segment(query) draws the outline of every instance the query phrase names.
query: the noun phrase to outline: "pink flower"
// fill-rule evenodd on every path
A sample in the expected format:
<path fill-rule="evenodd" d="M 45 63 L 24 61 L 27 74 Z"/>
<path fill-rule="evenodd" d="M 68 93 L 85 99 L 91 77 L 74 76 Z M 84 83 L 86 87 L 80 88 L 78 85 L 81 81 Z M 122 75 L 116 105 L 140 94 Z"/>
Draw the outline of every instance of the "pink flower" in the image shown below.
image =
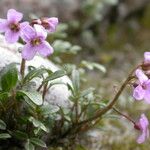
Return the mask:
<path fill-rule="evenodd" d="M 150 52 L 145 52 L 144 55 L 144 60 L 142 66 L 141 64 L 142 70 L 143 70 L 147 73 L 146 74 L 150 75 Z"/>
<path fill-rule="evenodd" d="M 0 19 L 0 32 L 5 32 L 5 37 L 6 41 L 10 43 L 14 43 L 18 41 L 22 28 L 28 24 L 28 22 L 26 22 L 20 23 L 21 19 L 22 21 L 23 15 L 23 14 L 13 9 L 9 9 L 7 13 L 7 19 Z"/>
<path fill-rule="evenodd" d="M 49 18 L 45 17 L 44 17 L 40 19 L 36 19 L 32 20 L 31 25 L 32 26 L 36 25 L 34 24 L 42 25 L 45 29 L 51 33 L 55 32 L 56 28 L 58 24 L 58 18 L 54 17 Z"/>
<path fill-rule="evenodd" d="M 138 137 L 137 142 L 137 143 L 141 144 L 142 143 L 147 139 L 149 138 L 149 132 L 148 125 L 149 127 L 149 122 L 146 116 L 144 115 L 146 114 L 142 114 L 138 122 L 135 124 L 135 128 L 141 131 L 142 132 L 140 136 Z"/>
<path fill-rule="evenodd" d="M 45 57 L 53 53 L 53 49 L 50 45 L 46 40 L 47 34 L 46 30 L 40 25 L 35 24 L 34 27 L 34 28 L 29 25 L 25 26 L 22 31 L 22 36 L 21 34 L 22 39 L 26 42 L 26 44 L 23 48 L 22 52 L 22 56 L 25 60 L 29 60 L 33 59 L 33 58 L 37 52 L 43 56 Z"/>
<path fill-rule="evenodd" d="M 150 64 L 150 52 L 145 52 L 144 55 L 144 64 Z"/>
<path fill-rule="evenodd" d="M 143 70 L 137 69 L 135 75 L 136 73 L 137 79 L 138 77 L 138 82 L 139 82 L 137 86 L 135 88 L 133 92 L 133 96 L 136 100 L 140 100 L 144 99 L 146 101 L 144 102 L 150 103 L 150 81 L 146 75 L 141 71 Z"/>
<path fill-rule="evenodd" d="M 50 17 L 52 18 L 44 18 L 40 19 L 41 21 L 41 25 L 48 31 L 52 33 L 55 32 L 56 28 L 58 24 L 58 18 L 54 17 Z"/>
<path fill-rule="evenodd" d="M 52 33 L 55 32 L 56 28 L 58 24 L 58 18 L 54 17 L 49 18 L 45 17 L 44 17 L 40 19 L 36 19 L 32 20 L 31 25 L 32 26 L 34 26 L 36 24 L 41 25 L 48 31 Z"/>

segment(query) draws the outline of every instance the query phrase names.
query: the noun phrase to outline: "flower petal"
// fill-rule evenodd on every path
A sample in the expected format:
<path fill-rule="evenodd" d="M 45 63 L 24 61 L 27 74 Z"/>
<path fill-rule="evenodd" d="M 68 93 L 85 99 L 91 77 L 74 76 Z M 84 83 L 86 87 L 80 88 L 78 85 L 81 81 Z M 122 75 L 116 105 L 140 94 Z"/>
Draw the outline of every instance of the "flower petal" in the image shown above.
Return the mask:
<path fill-rule="evenodd" d="M 8 43 L 14 43 L 18 41 L 20 33 L 18 32 L 14 32 L 10 30 L 7 30 L 5 33 L 5 38 Z"/>
<path fill-rule="evenodd" d="M 23 47 L 22 54 L 22 58 L 26 59 L 24 60 L 29 60 L 33 59 L 33 58 L 35 55 L 37 51 L 36 50 L 36 49 L 29 44 L 27 44 Z"/>
<path fill-rule="evenodd" d="M 21 30 L 27 26 L 28 24 L 29 26 L 29 22 L 24 22 L 20 23 L 20 28 Z"/>
<path fill-rule="evenodd" d="M 58 18 L 54 17 L 49 18 L 47 19 L 49 23 L 53 24 L 53 25 L 57 26 L 59 21 L 58 22 Z"/>
<path fill-rule="evenodd" d="M 137 69 L 135 73 L 139 80 L 142 85 L 146 80 L 147 82 L 148 78 L 142 71 L 143 70 Z"/>
<path fill-rule="evenodd" d="M 145 90 L 140 86 L 142 85 L 138 85 L 134 90 L 133 93 L 133 97 L 137 100 L 142 100 L 143 99 L 145 94 Z"/>
<path fill-rule="evenodd" d="M 30 42 L 30 41 L 32 38 L 36 37 L 36 33 L 34 29 L 34 28 L 29 25 L 27 25 L 21 29 L 21 38 L 26 42 Z"/>
<path fill-rule="evenodd" d="M 150 63 L 150 52 L 145 52 L 144 55 L 144 63 Z"/>
<path fill-rule="evenodd" d="M 149 122 L 146 116 L 144 115 L 146 114 L 142 114 L 140 119 L 139 122 L 139 123 L 141 127 L 142 134 L 138 137 L 137 142 L 138 144 L 139 142 L 139 144 L 144 142 L 149 136 L 149 129 L 148 128 Z"/>
<path fill-rule="evenodd" d="M 41 45 L 39 45 L 37 51 L 38 49 L 39 54 L 40 54 L 45 57 L 51 55 L 53 53 L 53 49 L 49 43 L 47 41 L 43 41 Z"/>
<path fill-rule="evenodd" d="M 150 104 L 150 81 L 149 79 L 146 83 L 145 81 L 146 87 L 144 98 L 145 102 L 146 102 Z"/>
<path fill-rule="evenodd" d="M 8 23 L 6 19 L 0 19 L 0 32 L 6 32 L 4 31 L 8 30 Z"/>
<path fill-rule="evenodd" d="M 56 28 L 56 27 L 58 24 L 58 18 L 54 17 L 49 18 L 47 19 L 50 26 L 49 31 L 50 32 L 55 32 Z"/>
<path fill-rule="evenodd" d="M 141 117 L 139 121 L 142 128 L 143 129 L 147 128 L 147 127 L 149 124 L 149 122 L 146 116 L 144 115 L 146 114 L 141 114 Z"/>
<path fill-rule="evenodd" d="M 40 25 L 35 24 L 34 26 L 35 32 L 36 30 L 36 35 L 42 39 L 44 39 L 42 40 L 46 39 L 47 35 L 47 33 L 45 29 Z"/>
<path fill-rule="evenodd" d="M 144 132 L 138 137 L 137 142 L 139 144 L 143 143 L 145 141 L 146 137 L 145 133 Z"/>
<path fill-rule="evenodd" d="M 7 13 L 7 18 L 9 22 L 18 22 L 22 20 L 23 16 L 23 14 L 13 9 L 9 9 Z"/>

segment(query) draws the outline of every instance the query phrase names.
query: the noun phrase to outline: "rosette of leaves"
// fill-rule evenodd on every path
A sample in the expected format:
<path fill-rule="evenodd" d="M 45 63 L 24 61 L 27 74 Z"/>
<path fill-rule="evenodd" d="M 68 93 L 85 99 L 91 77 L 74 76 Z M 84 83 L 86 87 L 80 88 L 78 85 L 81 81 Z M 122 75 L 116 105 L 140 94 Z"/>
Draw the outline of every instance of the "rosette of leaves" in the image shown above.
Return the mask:
<path fill-rule="evenodd" d="M 33 150 L 37 147 L 41 147 L 45 148 L 48 146 L 45 142 L 44 137 L 49 134 L 50 135 L 52 131 L 50 130 L 53 128 L 53 124 L 51 120 L 55 120 L 55 115 L 56 117 L 58 110 L 59 112 L 59 107 L 55 106 L 47 105 L 44 104 L 43 91 L 39 91 L 39 87 L 36 89 L 30 89 L 31 85 L 34 81 L 35 78 L 40 78 L 41 82 L 41 87 L 48 85 L 49 82 L 61 77 L 67 74 L 63 70 L 59 70 L 55 72 L 53 72 L 50 70 L 43 68 L 35 69 L 37 68 L 30 67 L 29 71 L 22 80 L 16 66 L 18 64 L 8 64 L 5 68 L 1 70 L 0 75 L 0 149 L 20 149 Z"/>

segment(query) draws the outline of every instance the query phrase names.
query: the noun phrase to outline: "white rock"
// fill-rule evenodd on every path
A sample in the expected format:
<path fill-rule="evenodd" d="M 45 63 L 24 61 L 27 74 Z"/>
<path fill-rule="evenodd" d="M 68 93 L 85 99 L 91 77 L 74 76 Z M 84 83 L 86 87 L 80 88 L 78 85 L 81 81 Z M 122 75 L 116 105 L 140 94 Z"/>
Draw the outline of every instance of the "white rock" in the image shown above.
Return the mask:
<path fill-rule="evenodd" d="M 11 63 L 14 62 L 19 63 L 18 69 L 19 67 L 20 69 L 21 55 L 18 50 L 22 48 L 23 45 L 19 44 L 20 43 L 12 44 L 8 44 L 5 40 L 4 36 L 2 35 L 0 35 L 0 70 L 6 66 L 6 65 Z M 64 107 L 68 107 L 70 104 L 69 98 L 70 94 L 66 85 L 62 84 L 53 85 L 48 91 L 45 97 L 45 101 L 52 104 L 57 105 Z M 33 60 L 29 61 L 26 61 L 26 66 L 31 66 L 31 65 L 37 68 L 41 67 L 42 66 L 46 67 L 47 69 L 51 69 L 53 72 L 59 69 L 59 68 L 50 61 L 39 56 L 35 56 Z M 60 78 L 56 81 L 60 81 L 64 83 L 69 83 L 71 82 L 67 76 L 65 76 Z M 39 80 L 35 83 L 37 83 L 36 87 L 38 87 L 40 84 Z M 27 70 L 26 71 L 27 73 Z"/>

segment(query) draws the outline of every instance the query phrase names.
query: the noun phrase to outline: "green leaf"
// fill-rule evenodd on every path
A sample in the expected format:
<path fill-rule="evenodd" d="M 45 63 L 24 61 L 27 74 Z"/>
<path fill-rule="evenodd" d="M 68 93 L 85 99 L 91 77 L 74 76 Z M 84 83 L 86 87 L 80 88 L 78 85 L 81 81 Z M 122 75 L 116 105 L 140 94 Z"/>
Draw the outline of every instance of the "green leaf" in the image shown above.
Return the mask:
<path fill-rule="evenodd" d="M 44 82 L 48 82 L 55 79 L 62 77 L 62 76 L 66 75 L 66 72 L 63 70 L 59 70 L 57 71 L 56 71 L 48 76 L 43 82 L 46 83 Z"/>
<path fill-rule="evenodd" d="M 67 41 L 57 40 L 55 42 L 54 40 L 53 46 L 55 50 L 56 53 L 58 54 L 62 53 L 66 53 L 71 47 L 72 46 L 70 42 Z"/>
<path fill-rule="evenodd" d="M 8 95 L 8 92 L 1 92 L 0 95 L 0 100 L 4 100 L 7 99 Z"/>
<path fill-rule="evenodd" d="M 44 68 L 39 68 L 41 69 L 35 69 L 29 72 L 25 77 L 23 81 L 23 83 L 29 82 L 31 80 L 36 77 L 39 77 L 48 71 Z"/>
<path fill-rule="evenodd" d="M 32 117 L 31 116 L 28 120 L 32 123 L 33 123 L 34 127 L 35 127 L 39 128 L 48 133 L 50 131 L 48 129 L 43 123 L 36 119 Z"/>
<path fill-rule="evenodd" d="M 80 86 L 80 82 L 79 71 L 74 69 L 72 72 L 72 81 L 73 87 L 76 93 L 79 91 Z"/>
<path fill-rule="evenodd" d="M 28 135 L 24 132 L 18 130 L 14 132 L 13 133 L 13 137 L 14 135 L 17 139 L 21 140 L 20 139 L 24 140 L 28 138 Z"/>
<path fill-rule="evenodd" d="M 6 125 L 4 121 L 0 119 L 0 130 L 5 130 L 6 129 Z"/>
<path fill-rule="evenodd" d="M 70 48 L 70 53 L 75 54 L 77 54 L 79 50 L 80 52 L 81 48 L 81 47 L 77 45 L 75 45 Z"/>
<path fill-rule="evenodd" d="M 99 70 L 103 72 L 104 73 L 106 73 L 106 68 L 102 65 L 97 63 L 93 63 L 93 67 L 94 67 Z"/>
<path fill-rule="evenodd" d="M 1 79 L 0 83 L 1 81 L 1 86 L 2 90 L 7 91 L 9 91 L 16 86 L 18 79 L 18 72 L 15 64 L 13 63 L 11 64 L 10 64 L 3 69 L 1 73 Z"/>
<path fill-rule="evenodd" d="M 73 54 L 77 54 L 77 52 L 81 50 L 81 47 L 77 45 L 72 45 L 70 42 L 62 40 L 55 40 L 53 44 L 53 46 L 55 50 L 55 55 L 59 55 L 61 53 Z"/>
<path fill-rule="evenodd" d="M 0 135 L 0 139 L 4 139 L 11 138 L 11 135 L 7 133 L 1 133 Z"/>
<path fill-rule="evenodd" d="M 27 96 L 34 104 L 38 105 L 42 105 L 43 101 L 42 96 L 39 92 L 35 91 L 29 91 L 31 92 L 27 91 L 19 90 L 21 91 L 17 91 L 17 94 L 22 94 L 20 95 Z"/>
<path fill-rule="evenodd" d="M 37 134 L 41 133 L 41 129 L 39 128 L 35 128 L 34 131 L 34 135 L 39 135 Z"/>
<path fill-rule="evenodd" d="M 45 105 L 40 108 L 41 109 L 41 113 L 44 115 L 48 115 L 58 112 L 60 108 L 57 106 L 47 105 Z"/>
<path fill-rule="evenodd" d="M 68 82 L 67 84 L 68 90 L 69 90 L 73 93 L 72 94 L 74 93 L 74 88 L 73 90 L 72 84 L 71 86 Z"/>
<path fill-rule="evenodd" d="M 103 72 L 104 73 L 106 73 L 106 68 L 102 65 L 98 63 L 86 61 L 84 59 L 81 63 L 82 66 L 88 68 L 90 70 L 97 69 Z"/>
<path fill-rule="evenodd" d="M 25 145 L 25 150 L 35 150 L 35 146 L 31 143 L 29 139 L 28 139 Z"/>
<path fill-rule="evenodd" d="M 92 88 L 89 88 L 81 92 L 81 97 L 83 97 L 87 95 L 92 93 L 95 89 L 91 87 Z"/>
<path fill-rule="evenodd" d="M 89 103 L 87 109 L 87 113 L 86 113 L 88 117 L 92 117 L 94 113 L 98 110 L 99 110 L 99 104 L 95 103 Z"/>
<path fill-rule="evenodd" d="M 38 146 L 46 148 L 47 147 L 45 142 L 37 138 L 31 138 L 30 141 L 34 144 Z"/>
<path fill-rule="evenodd" d="M 107 105 L 105 103 L 101 102 L 100 104 L 99 102 L 100 108 L 105 108 Z"/>
<path fill-rule="evenodd" d="M 37 106 L 36 104 L 32 102 L 29 98 L 25 96 L 24 99 L 27 104 L 31 107 L 32 107 L 33 110 L 35 110 Z"/>
<path fill-rule="evenodd" d="M 116 5 L 118 2 L 118 0 L 105 0 L 104 2 L 107 4 L 112 5 Z"/>
<path fill-rule="evenodd" d="M 67 74 L 71 74 L 72 72 L 76 67 L 74 64 L 65 64 L 64 63 L 63 68 L 66 72 Z"/>

